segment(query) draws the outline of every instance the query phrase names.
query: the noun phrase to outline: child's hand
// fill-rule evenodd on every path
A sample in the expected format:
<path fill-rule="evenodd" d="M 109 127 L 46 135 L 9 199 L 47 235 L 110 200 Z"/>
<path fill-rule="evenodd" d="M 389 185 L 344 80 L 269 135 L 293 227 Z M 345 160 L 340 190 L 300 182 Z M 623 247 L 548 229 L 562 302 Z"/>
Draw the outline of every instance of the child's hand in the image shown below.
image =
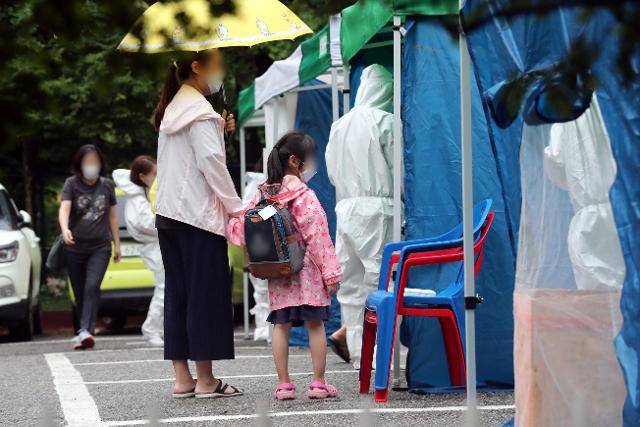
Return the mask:
<path fill-rule="evenodd" d="M 340 287 L 340 283 L 335 283 L 333 284 L 327 285 L 327 290 L 329 294 L 329 295 L 333 295 L 337 293 Z"/>

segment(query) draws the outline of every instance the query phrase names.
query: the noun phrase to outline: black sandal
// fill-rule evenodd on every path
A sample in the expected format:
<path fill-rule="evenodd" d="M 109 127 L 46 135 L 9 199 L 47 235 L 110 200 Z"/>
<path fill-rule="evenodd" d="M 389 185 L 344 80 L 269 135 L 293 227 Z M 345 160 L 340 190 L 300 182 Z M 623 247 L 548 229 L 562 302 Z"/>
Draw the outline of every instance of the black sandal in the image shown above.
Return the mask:
<path fill-rule="evenodd" d="M 223 382 L 222 380 L 218 379 L 218 384 L 216 388 L 211 392 L 205 392 L 195 393 L 195 398 L 205 399 L 240 396 L 244 394 L 243 390 L 236 387 Z M 230 393 L 227 393 L 228 388 L 234 392 Z"/>
<path fill-rule="evenodd" d="M 336 340 L 330 336 L 327 340 L 329 345 L 333 352 L 337 355 L 344 361 L 347 363 L 350 363 L 350 354 L 347 346 L 345 343 L 341 343 Z"/>

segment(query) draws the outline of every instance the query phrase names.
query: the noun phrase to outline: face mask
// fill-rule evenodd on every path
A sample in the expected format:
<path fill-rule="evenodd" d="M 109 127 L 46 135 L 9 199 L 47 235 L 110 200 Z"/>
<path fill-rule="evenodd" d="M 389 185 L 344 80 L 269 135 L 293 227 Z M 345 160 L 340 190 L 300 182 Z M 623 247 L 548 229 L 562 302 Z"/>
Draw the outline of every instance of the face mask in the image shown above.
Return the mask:
<path fill-rule="evenodd" d="M 306 168 L 302 171 L 301 176 L 302 180 L 306 183 L 308 183 L 317 173 L 317 169 L 315 165 L 310 163 L 309 167 Z"/>
<path fill-rule="evenodd" d="M 213 94 L 219 92 L 222 86 L 225 77 L 225 73 L 221 71 L 217 71 L 209 75 L 207 79 L 207 83 L 210 93 Z"/>
<path fill-rule="evenodd" d="M 90 165 L 82 165 L 81 167 L 84 178 L 91 180 L 98 178 L 99 176 L 100 171 L 101 167 L 98 165 L 92 164 L 88 164 Z"/>

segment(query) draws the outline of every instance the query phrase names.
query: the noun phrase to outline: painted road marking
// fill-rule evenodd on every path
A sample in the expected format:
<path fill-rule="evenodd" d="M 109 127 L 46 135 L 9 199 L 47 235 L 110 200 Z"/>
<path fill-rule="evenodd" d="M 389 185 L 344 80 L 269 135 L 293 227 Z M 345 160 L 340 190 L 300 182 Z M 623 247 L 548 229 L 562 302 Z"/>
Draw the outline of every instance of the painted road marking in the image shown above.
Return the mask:
<path fill-rule="evenodd" d="M 80 374 L 73 366 L 69 360 L 64 354 L 58 353 L 52 353 L 44 355 L 50 369 L 66 422 L 68 427 L 93 426 L 101 426 L 103 425 L 96 405 L 87 388 L 84 384 L 83 380 Z"/>
<path fill-rule="evenodd" d="M 162 378 L 158 379 L 147 379 L 125 380 L 97 381 L 88 381 L 83 384 L 90 385 L 117 384 L 139 383 L 156 382 L 164 382 L 175 381 L 175 378 Z M 217 378 L 226 379 L 259 378 L 264 378 L 277 377 L 277 374 L 271 374 L 239 375 L 225 376 L 220 376 Z M 356 373 L 360 371 L 356 370 L 337 370 L 335 371 L 326 371 L 325 374 L 337 374 Z M 288 374 L 291 376 L 306 376 L 313 375 L 313 372 L 299 372 Z"/>
<path fill-rule="evenodd" d="M 106 365 L 130 364 L 143 363 L 148 363 L 169 362 L 168 360 L 162 359 L 151 359 L 141 360 L 135 359 L 137 360 L 111 361 L 88 362 L 74 363 L 74 366 L 83 366 Z M 270 359 L 274 357 L 270 354 L 268 355 L 240 355 L 235 356 L 235 359 Z M 289 358 L 309 358 L 309 355 L 304 354 L 302 355 L 289 355 Z M 332 355 L 326 355 L 329 357 Z M 228 360 L 234 360 L 233 358 Z"/>
<path fill-rule="evenodd" d="M 283 417 L 321 415 L 357 415 L 364 414 L 369 412 L 377 414 L 400 413 L 418 413 L 441 412 L 461 412 L 467 410 L 466 406 L 448 406 L 444 407 L 399 408 L 388 408 L 356 409 L 319 410 L 309 411 L 268 412 L 269 417 Z M 240 414 L 236 415 L 221 415 L 190 417 L 181 417 L 160 419 L 159 423 L 176 423 L 197 422 L 220 421 L 252 419 L 259 418 L 258 414 Z M 110 426 L 122 426 L 143 425 L 148 423 L 148 420 L 130 420 L 126 421 L 108 421 L 103 425 Z M 491 406 L 479 406 L 477 410 L 484 411 L 515 410 L 515 405 L 493 405 Z"/>

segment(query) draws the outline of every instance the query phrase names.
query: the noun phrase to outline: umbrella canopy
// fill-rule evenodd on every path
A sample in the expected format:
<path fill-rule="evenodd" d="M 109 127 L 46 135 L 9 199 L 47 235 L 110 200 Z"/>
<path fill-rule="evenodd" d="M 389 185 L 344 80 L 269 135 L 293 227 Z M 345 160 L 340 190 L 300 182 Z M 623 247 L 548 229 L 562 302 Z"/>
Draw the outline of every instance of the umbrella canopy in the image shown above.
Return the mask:
<path fill-rule="evenodd" d="M 298 17 L 285 6 L 277 0 L 235 0 L 235 13 L 213 16 L 210 2 L 206 0 L 185 0 L 167 3 L 157 2 L 148 8 L 138 20 L 132 29 L 119 44 L 118 49 L 125 51 L 140 51 L 151 53 L 181 50 L 186 51 L 200 51 L 215 48 L 238 46 L 250 46 L 275 40 L 292 39 L 302 35 L 312 33 L 311 29 Z"/>

